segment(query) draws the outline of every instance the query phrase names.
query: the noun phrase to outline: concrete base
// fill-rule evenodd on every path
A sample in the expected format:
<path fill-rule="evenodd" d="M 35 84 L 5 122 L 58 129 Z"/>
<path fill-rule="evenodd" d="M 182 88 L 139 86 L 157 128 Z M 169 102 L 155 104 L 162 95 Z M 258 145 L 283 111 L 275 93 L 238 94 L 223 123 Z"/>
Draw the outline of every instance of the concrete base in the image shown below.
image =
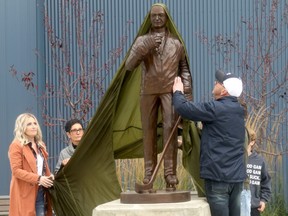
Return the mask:
<path fill-rule="evenodd" d="M 209 206 L 205 198 L 200 198 L 196 195 L 191 195 L 191 200 L 187 202 L 167 203 L 145 204 L 126 204 L 120 203 L 120 199 L 100 205 L 96 207 L 93 211 L 92 215 L 95 216 L 145 216 L 149 215 L 154 216 L 173 216 L 177 215 L 182 216 L 211 216 Z"/>

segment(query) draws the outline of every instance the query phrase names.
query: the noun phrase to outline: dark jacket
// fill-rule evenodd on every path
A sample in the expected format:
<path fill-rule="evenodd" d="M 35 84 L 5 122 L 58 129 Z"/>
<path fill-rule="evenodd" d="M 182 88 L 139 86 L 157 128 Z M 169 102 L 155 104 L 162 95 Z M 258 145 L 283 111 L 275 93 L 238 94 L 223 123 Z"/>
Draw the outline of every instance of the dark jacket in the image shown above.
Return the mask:
<path fill-rule="evenodd" d="M 244 110 L 238 101 L 236 97 L 228 96 L 211 102 L 197 103 L 186 100 L 184 96 L 180 91 L 176 91 L 173 95 L 173 104 L 176 112 L 180 114 L 182 118 L 197 121 L 201 121 L 203 125 L 201 140 L 200 165 L 200 174 L 201 178 L 230 183 L 243 182 L 246 177 L 246 173 L 244 161 L 244 147 L 245 135 Z"/>
<path fill-rule="evenodd" d="M 251 152 L 253 153 L 248 157 L 247 169 L 247 173 L 249 177 L 250 182 L 251 198 L 251 208 L 255 208 L 259 207 L 260 200 L 266 203 L 270 200 L 271 196 L 271 178 L 267 170 L 265 162 L 263 158 L 255 152 Z"/>

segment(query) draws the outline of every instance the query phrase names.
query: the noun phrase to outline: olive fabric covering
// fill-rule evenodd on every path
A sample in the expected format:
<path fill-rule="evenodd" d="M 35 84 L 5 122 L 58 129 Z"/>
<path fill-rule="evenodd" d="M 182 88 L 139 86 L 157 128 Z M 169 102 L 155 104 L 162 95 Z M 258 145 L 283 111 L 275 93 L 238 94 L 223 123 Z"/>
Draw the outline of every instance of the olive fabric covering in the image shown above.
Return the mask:
<path fill-rule="evenodd" d="M 197 128 L 194 122 L 187 120 L 183 120 L 183 130 L 182 134 L 183 142 L 183 146 L 182 163 L 184 167 L 190 174 L 196 187 L 197 191 L 199 197 L 203 197 L 205 196 L 204 185 L 204 180 L 200 178 L 200 149 L 201 129 Z"/>
<path fill-rule="evenodd" d="M 95 114 L 91 120 L 82 138 L 80 143 L 68 164 L 60 170 L 55 177 L 54 187 L 49 189 L 53 203 L 53 207 L 57 216 L 62 216 L 66 215 L 73 216 L 86 216 L 91 215 L 94 208 L 99 205 L 120 198 L 121 189 L 116 174 L 115 163 L 114 159 L 143 157 L 142 131 L 140 111 L 140 94 L 141 70 L 140 66 L 131 72 L 125 71 L 125 62 L 128 55 L 126 56 L 104 96 Z M 198 194 L 203 196 L 203 182 L 199 176 L 199 144 L 200 137 L 194 123 L 189 121 L 184 121 L 183 136 L 184 147 L 183 162 L 184 165 L 192 176 L 197 186 Z M 165 5 L 157 3 L 167 11 L 168 19 L 167 27 L 183 44 L 183 42 L 171 18 Z M 137 35 L 137 37 L 148 32 L 151 25 L 150 17 L 148 13 Z M 158 145 L 159 153 L 162 149 L 161 118 L 159 118 L 158 131 Z"/>

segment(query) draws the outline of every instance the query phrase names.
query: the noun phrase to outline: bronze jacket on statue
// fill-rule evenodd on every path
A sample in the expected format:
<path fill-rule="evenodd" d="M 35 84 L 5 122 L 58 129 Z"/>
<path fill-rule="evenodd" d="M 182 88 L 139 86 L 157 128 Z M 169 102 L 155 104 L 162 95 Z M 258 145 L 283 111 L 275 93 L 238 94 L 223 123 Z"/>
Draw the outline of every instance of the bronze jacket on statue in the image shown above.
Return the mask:
<path fill-rule="evenodd" d="M 188 99 L 192 99 L 192 94 L 191 75 L 189 71 L 188 64 L 185 55 L 184 47 L 177 38 L 172 37 L 170 33 L 167 32 L 163 42 L 160 47 L 159 51 L 155 49 L 153 49 L 154 45 L 151 38 L 150 41 L 151 34 L 144 35 L 138 37 L 132 47 L 131 52 L 126 62 L 126 70 L 132 71 L 136 67 L 142 62 L 142 73 L 141 94 L 153 94 L 172 93 L 172 87 L 176 76 L 180 76 L 184 84 L 184 88 L 185 94 Z"/>

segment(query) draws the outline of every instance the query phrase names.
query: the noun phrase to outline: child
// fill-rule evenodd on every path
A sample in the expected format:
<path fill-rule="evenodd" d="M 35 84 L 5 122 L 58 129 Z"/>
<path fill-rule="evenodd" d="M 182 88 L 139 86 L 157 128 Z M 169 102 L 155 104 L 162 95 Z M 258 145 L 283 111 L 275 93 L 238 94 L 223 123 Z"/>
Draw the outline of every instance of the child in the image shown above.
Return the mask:
<path fill-rule="evenodd" d="M 264 211 L 266 203 L 270 200 L 271 194 L 271 178 L 268 172 L 267 173 L 267 168 L 264 160 L 263 157 L 257 154 L 256 151 L 253 151 L 253 148 L 256 142 L 256 135 L 255 131 L 251 130 L 249 130 L 250 139 L 250 143 L 248 145 L 247 150 L 248 154 L 247 169 L 247 174 L 249 178 L 250 183 L 251 199 L 251 216 L 260 216 L 260 213 Z"/>

